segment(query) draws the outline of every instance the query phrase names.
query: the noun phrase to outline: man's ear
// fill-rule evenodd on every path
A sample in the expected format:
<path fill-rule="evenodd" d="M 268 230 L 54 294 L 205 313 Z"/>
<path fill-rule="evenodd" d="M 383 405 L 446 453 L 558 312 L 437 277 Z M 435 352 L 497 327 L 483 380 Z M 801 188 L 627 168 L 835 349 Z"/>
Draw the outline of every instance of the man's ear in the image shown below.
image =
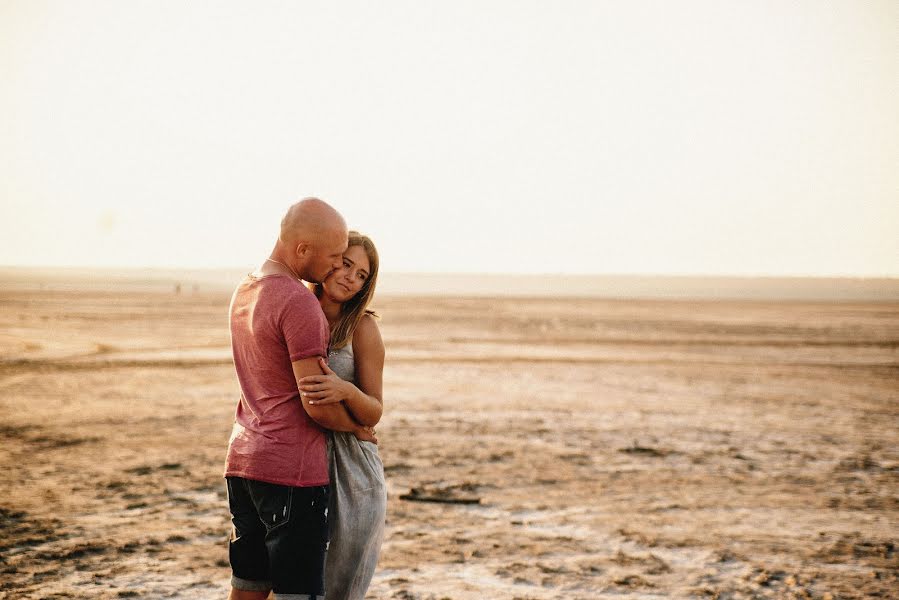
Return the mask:
<path fill-rule="evenodd" d="M 304 258 L 311 250 L 311 245 L 307 242 L 299 242 L 295 249 L 295 253 L 298 258 Z"/>

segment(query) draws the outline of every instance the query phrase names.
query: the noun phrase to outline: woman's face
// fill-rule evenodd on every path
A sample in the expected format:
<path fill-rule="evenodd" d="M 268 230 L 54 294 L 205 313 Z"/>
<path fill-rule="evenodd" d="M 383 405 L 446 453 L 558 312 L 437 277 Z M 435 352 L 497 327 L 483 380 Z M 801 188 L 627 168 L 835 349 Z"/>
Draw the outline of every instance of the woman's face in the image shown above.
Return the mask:
<path fill-rule="evenodd" d="M 360 291 L 370 275 L 370 263 L 363 246 L 349 246 L 343 256 L 342 266 L 330 274 L 322 283 L 324 292 L 333 300 L 337 302 L 345 302 L 351 299 Z"/>

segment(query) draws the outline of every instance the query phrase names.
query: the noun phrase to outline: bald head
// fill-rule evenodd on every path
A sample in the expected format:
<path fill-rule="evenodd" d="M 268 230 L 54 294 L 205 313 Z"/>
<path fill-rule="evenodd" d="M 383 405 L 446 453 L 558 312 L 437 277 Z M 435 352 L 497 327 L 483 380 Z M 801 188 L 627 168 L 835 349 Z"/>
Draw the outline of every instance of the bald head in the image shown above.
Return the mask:
<path fill-rule="evenodd" d="M 301 241 L 313 242 L 317 237 L 336 232 L 346 234 L 348 228 L 343 218 L 335 209 L 325 202 L 317 198 L 309 197 L 298 201 L 290 207 L 282 220 L 279 238 L 283 242 L 292 245 Z"/>
<path fill-rule="evenodd" d="M 342 216 L 330 205 L 319 199 L 310 197 L 299 201 L 290 207 L 282 220 L 280 234 L 273 257 L 290 265 L 303 280 L 315 282 L 320 282 L 333 270 L 341 265 L 342 255 L 347 246 L 348 233 L 346 224 Z"/>

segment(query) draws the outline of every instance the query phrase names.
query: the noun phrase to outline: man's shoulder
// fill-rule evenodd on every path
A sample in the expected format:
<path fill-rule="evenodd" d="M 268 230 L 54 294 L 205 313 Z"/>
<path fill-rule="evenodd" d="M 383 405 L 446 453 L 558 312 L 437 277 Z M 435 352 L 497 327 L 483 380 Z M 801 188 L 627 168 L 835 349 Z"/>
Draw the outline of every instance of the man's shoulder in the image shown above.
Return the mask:
<path fill-rule="evenodd" d="M 305 303 L 309 303 L 313 302 L 317 304 L 317 299 L 310 289 L 302 282 L 285 275 L 276 274 L 278 275 L 268 275 L 257 279 L 249 278 L 249 284 L 258 288 L 260 292 L 272 297 L 274 299 L 280 299 L 284 301 L 297 301 Z"/>
<path fill-rule="evenodd" d="M 290 281 L 283 289 L 283 298 L 285 302 L 301 310 L 311 310 L 317 314 L 323 312 L 317 297 L 301 282 Z"/>
<path fill-rule="evenodd" d="M 322 313 L 320 305 L 315 295 L 303 283 L 286 276 L 276 276 L 254 277 L 250 275 L 244 279 L 235 291 L 232 301 L 232 310 L 237 307 L 245 308 L 249 306 L 255 306 L 255 310 L 262 310 L 269 313 L 308 314 L 317 316 Z"/>
<path fill-rule="evenodd" d="M 272 302 L 278 307 L 278 311 L 286 318 L 295 320 L 299 319 L 306 320 L 312 319 L 316 321 L 325 322 L 325 317 L 317 297 L 304 284 L 288 278 L 286 282 L 282 282 L 267 292 L 272 296 Z"/>

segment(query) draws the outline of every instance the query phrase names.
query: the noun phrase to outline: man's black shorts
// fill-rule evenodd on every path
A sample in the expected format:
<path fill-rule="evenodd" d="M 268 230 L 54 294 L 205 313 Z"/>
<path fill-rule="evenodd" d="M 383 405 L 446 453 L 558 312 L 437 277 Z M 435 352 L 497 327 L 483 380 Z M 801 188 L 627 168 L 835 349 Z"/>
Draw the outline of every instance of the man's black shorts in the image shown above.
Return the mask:
<path fill-rule="evenodd" d="M 328 486 L 304 487 L 293 487 L 227 476 L 228 497 L 233 527 L 229 550 L 229 555 L 232 572 L 232 587 L 242 590 L 261 591 L 272 589 L 277 599 L 312 598 L 323 597 L 323 570 L 328 531 L 327 522 Z"/>

